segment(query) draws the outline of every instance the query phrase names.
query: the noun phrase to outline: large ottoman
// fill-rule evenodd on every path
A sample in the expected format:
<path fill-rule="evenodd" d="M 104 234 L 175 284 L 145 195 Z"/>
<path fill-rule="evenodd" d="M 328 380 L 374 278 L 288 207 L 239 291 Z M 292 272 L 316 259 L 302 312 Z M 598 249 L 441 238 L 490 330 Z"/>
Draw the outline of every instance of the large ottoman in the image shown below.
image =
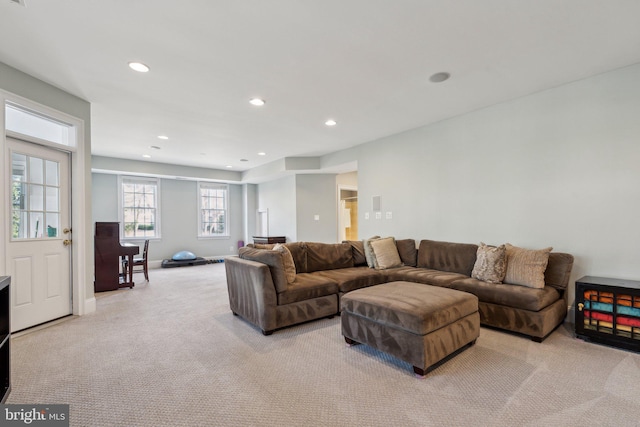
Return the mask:
<path fill-rule="evenodd" d="M 478 298 L 472 294 L 451 289 L 409 282 L 398 281 L 365 288 L 346 293 L 341 300 L 341 317 L 342 333 L 347 344 L 363 343 L 394 356 L 413 365 L 414 373 L 421 377 L 432 367 L 447 357 L 473 344 L 479 335 L 480 321 L 478 310 Z"/>

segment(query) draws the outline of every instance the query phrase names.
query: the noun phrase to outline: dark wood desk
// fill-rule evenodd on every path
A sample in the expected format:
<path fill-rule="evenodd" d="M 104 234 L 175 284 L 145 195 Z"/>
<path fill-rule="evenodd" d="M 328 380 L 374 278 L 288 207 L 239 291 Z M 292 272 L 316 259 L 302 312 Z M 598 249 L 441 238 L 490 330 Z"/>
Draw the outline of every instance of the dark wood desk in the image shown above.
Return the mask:
<path fill-rule="evenodd" d="M 126 243 L 121 244 L 119 240 L 119 222 L 96 222 L 95 245 L 94 259 L 95 265 L 95 273 L 94 290 L 97 292 L 113 290 L 123 287 L 127 287 L 131 288 L 134 286 L 133 277 L 133 256 L 139 253 L 140 249 L 136 244 Z M 120 261 L 123 256 L 128 257 L 128 270 L 121 275 L 119 271 L 120 267 Z"/>
<path fill-rule="evenodd" d="M 286 237 L 284 236 L 253 236 L 254 245 L 255 244 L 267 244 L 282 243 L 286 243 Z"/>

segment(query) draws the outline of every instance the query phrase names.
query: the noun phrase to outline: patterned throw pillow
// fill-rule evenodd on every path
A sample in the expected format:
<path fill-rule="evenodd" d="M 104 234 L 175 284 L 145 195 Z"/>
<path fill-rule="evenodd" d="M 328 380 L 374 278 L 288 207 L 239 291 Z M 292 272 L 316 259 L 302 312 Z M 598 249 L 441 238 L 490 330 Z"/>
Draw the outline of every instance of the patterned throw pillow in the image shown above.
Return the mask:
<path fill-rule="evenodd" d="M 472 275 L 473 278 L 486 282 L 500 284 L 504 279 L 507 269 L 506 248 L 504 244 L 497 247 L 489 246 L 481 242 L 477 250 L 476 261 L 473 268 Z"/>
<path fill-rule="evenodd" d="M 281 253 L 286 280 L 290 284 L 294 282 L 296 278 L 296 269 L 293 257 L 290 251 L 285 245 L 281 244 L 274 244 L 273 250 Z"/>
<path fill-rule="evenodd" d="M 369 268 L 374 268 L 375 266 L 375 255 L 373 252 L 371 245 L 371 241 L 375 240 L 380 239 L 380 236 L 373 236 L 372 238 L 366 239 L 363 240 L 363 244 L 365 256 L 366 261 Z"/>
<path fill-rule="evenodd" d="M 504 281 L 507 283 L 542 289 L 545 285 L 545 279 L 544 275 L 548 263 L 549 255 L 553 248 L 550 247 L 538 250 L 529 250 L 517 247 L 508 243 L 506 244 L 507 262 L 507 269 Z"/>
<path fill-rule="evenodd" d="M 374 267 L 379 270 L 403 266 L 402 264 L 395 241 L 393 237 L 379 239 L 373 240 L 370 243 L 375 256 Z"/>

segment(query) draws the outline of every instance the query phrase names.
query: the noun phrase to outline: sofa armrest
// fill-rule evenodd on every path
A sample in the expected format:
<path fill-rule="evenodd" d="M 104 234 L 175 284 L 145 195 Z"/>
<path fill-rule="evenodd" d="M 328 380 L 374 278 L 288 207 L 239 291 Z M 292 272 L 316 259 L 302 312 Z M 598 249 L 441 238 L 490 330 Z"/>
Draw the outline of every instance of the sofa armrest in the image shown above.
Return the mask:
<path fill-rule="evenodd" d="M 558 252 L 551 252 L 549 255 L 549 259 L 545 274 L 545 286 L 552 286 L 558 291 L 565 302 L 568 300 L 568 294 L 567 289 L 574 261 L 574 257 L 570 254 Z"/>
<path fill-rule="evenodd" d="M 225 259 L 225 265 L 230 307 L 233 313 L 241 316 L 261 329 L 264 334 L 276 329 L 276 317 L 277 295 L 269 267 L 265 264 L 233 256 Z"/>

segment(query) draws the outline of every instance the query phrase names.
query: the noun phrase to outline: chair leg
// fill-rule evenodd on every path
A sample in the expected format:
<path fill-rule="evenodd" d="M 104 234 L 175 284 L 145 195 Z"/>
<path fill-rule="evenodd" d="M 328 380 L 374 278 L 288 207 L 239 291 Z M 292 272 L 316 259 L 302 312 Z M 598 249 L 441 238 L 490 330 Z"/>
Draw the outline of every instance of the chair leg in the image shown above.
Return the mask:
<path fill-rule="evenodd" d="M 148 283 L 149 282 L 148 269 L 148 267 L 146 263 L 144 265 L 144 273 L 145 279 Z"/>

